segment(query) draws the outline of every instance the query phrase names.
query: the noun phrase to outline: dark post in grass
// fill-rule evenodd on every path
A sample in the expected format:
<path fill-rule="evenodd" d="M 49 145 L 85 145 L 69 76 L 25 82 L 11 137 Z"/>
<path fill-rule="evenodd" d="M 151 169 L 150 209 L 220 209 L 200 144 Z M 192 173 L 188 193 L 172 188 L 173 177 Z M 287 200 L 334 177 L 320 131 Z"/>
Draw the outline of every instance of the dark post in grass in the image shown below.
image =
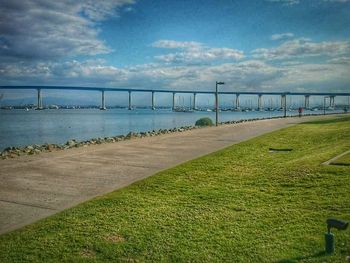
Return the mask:
<path fill-rule="evenodd" d="M 224 82 L 220 82 L 216 81 L 216 87 L 215 100 L 216 116 L 216 126 L 218 126 L 218 112 L 219 108 L 218 103 L 218 85 L 222 85 L 226 84 Z"/>
<path fill-rule="evenodd" d="M 330 232 L 331 228 L 335 228 L 338 230 L 345 230 L 348 228 L 349 222 L 336 219 L 332 218 L 328 219 L 327 218 L 326 224 L 327 222 L 327 230 L 328 230 L 325 234 L 325 250 L 327 254 L 331 254 L 335 252 L 334 235 Z"/>

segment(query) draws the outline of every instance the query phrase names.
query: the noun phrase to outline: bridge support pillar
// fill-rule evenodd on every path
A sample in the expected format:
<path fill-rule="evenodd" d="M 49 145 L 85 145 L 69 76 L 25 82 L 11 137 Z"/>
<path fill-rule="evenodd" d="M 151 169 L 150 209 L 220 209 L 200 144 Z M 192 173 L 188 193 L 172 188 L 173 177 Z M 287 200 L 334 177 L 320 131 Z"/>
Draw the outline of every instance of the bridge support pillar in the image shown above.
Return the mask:
<path fill-rule="evenodd" d="M 198 94 L 194 93 L 193 96 L 193 105 L 192 109 L 195 110 L 197 110 L 196 103 L 196 95 Z"/>
<path fill-rule="evenodd" d="M 41 89 L 37 89 L 37 108 L 35 108 L 39 110 L 43 109 L 42 100 L 42 96 Z"/>
<path fill-rule="evenodd" d="M 152 110 L 155 110 L 155 93 L 156 92 L 152 91 Z"/>
<path fill-rule="evenodd" d="M 172 94 L 172 110 L 174 111 L 176 106 L 175 103 L 175 97 L 176 93 L 174 91 Z"/>
<path fill-rule="evenodd" d="M 128 91 L 128 110 L 132 110 L 132 102 L 131 91 Z"/>
<path fill-rule="evenodd" d="M 281 95 L 281 102 L 280 109 L 284 109 L 285 107 L 285 95 Z"/>
<path fill-rule="evenodd" d="M 258 96 L 258 110 L 260 111 L 264 110 L 262 108 L 262 96 L 260 93 Z"/>
<path fill-rule="evenodd" d="M 240 108 L 240 99 L 239 98 L 240 94 L 236 94 L 236 108 L 234 109 L 239 110 Z"/>
<path fill-rule="evenodd" d="M 101 94 L 101 98 L 102 102 L 101 100 L 101 105 L 100 110 L 106 110 L 105 101 L 105 95 L 104 90 L 102 90 Z"/>
<path fill-rule="evenodd" d="M 304 108 L 308 110 L 309 109 L 310 109 L 309 101 L 310 97 L 310 95 L 305 95 L 305 101 Z"/>
<path fill-rule="evenodd" d="M 286 117 L 287 103 L 287 96 L 285 94 L 281 94 L 281 108 L 279 109 L 283 110 L 284 114 L 284 117 Z"/>

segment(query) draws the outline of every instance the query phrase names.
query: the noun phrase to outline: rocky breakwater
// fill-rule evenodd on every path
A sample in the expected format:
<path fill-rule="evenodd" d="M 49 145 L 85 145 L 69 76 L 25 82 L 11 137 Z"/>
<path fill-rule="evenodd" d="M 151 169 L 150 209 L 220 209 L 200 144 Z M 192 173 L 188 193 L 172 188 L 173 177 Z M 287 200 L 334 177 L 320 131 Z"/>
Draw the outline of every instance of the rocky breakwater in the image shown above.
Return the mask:
<path fill-rule="evenodd" d="M 93 145 L 103 144 L 107 143 L 111 143 L 138 138 L 158 136 L 160 135 L 178 132 L 182 132 L 198 128 L 199 127 L 193 126 L 184 126 L 184 127 L 169 129 L 163 129 L 144 132 L 130 132 L 126 135 L 121 135 L 110 137 L 98 138 L 94 138 L 89 140 L 83 141 L 78 141 L 74 139 L 70 140 L 63 144 L 55 144 L 31 145 L 23 147 L 8 147 L 3 150 L 0 154 L 1 159 L 15 158 L 16 157 L 26 155 L 34 155 L 39 154 L 43 152 L 49 152 L 61 150 L 66 150 L 71 148 L 86 147 Z"/>

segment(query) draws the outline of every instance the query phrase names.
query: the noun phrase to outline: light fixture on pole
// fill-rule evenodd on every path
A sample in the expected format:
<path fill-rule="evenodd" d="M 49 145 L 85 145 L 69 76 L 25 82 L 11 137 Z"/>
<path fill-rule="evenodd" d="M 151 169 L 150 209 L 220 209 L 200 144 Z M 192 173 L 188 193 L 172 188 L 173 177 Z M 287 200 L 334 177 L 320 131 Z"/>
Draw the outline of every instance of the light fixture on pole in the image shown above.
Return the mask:
<path fill-rule="evenodd" d="M 216 88 L 215 99 L 215 103 L 216 119 L 216 126 L 218 126 L 218 113 L 219 109 L 218 102 L 218 85 L 222 85 L 226 84 L 224 82 L 220 82 L 216 81 Z"/>

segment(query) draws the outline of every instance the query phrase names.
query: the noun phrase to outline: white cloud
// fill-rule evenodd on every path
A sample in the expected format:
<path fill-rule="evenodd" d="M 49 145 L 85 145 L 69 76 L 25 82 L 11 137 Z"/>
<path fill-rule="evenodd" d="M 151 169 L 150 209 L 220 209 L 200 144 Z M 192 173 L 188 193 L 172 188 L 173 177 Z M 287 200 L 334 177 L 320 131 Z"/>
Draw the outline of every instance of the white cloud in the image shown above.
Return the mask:
<path fill-rule="evenodd" d="M 271 48 L 262 48 L 256 49 L 252 51 L 253 57 L 262 59 L 273 60 L 277 60 L 294 58 L 312 56 L 336 56 L 350 52 L 350 41 L 340 41 L 318 42 L 320 43 L 313 42 L 309 39 L 296 39 L 292 40 L 286 41 L 277 47 Z"/>
<path fill-rule="evenodd" d="M 285 5 L 293 5 L 298 4 L 301 2 L 298 0 L 267 0 L 268 2 L 281 3 Z"/>
<path fill-rule="evenodd" d="M 198 42 L 190 41 L 183 41 L 165 40 L 160 40 L 153 43 L 152 42 L 152 47 L 158 48 L 175 49 L 188 49 L 201 48 L 203 44 Z"/>
<path fill-rule="evenodd" d="M 159 60 L 168 63 L 195 63 L 206 62 L 216 60 L 238 60 L 244 58 L 243 52 L 227 48 L 208 48 L 206 49 L 201 49 L 182 52 L 172 53 L 163 55 L 155 56 Z"/>
<path fill-rule="evenodd" d="M 329 61 L 329 63 L 317 64 L 288 63 L 277 66 L 264 61 L 254 60 L 243 61 L 238 63 L 226 63 L 215 65 L 185 65 L 177 66 L 173 64 L 166 65 L 154 63 L 122 68 L 107 65 L 104 60 L 92 60 L 81 62 L 73 60 L 62 63 L 42 62 L 34 64 L 30 63 L 14 64 L 0 63 L 0 85 L 71 85 L 84 86 L 152 88 L 180 90 L 188 89 L 193 90 L 212 90 L 216 80 L 222 80 L 226 83 L 225 90 L 273 90 L 284 91 L 293 90 L 297 87 L 302 87 L 310 91 L 315 91 L 324 89 L 328 90 L 334 85 L 339 84 L 339 89 L 347 90 L 350 79 L 350 68 L 348 63 L 341 63 L 342 59 L 339 56 L 338 60 Z"/>
<path fill-rule="evenodd" d="M 0 85 L 67 85 L 86 86 L 156 88 L 201 90 L 212 89 L 216 80 L 222 80 L 226 82 L 225 89 L 230 90 L 294 90 L 296 86 L 309 88 L 320 89 L 329 87 L 330 83 L 341 83 L 340 88 L 346 89 L 350 79 L 349 57 L 350 47 L 350 41 L 340 41 L 315 43 L 308 39 L 293 39 L 284 42 L 275 48 L 253 50 L 253 56 L 256 60 L 236 61 L 245 57 L 243 51 L 227 48 L 211 48 L 202 43 L 190 41 L 184 42 L 169 40 L 161 40 L 152 44 L 153 47 L 162 49 L 169 52 L 157 57 L 159 63 L 147 64 L 120 68 L 108 65 L 104 60 L 91 60 L 83 61 L 71 60 L 67 62 L 42 60 L 24 60 L 21 62 L 9 63 L 0 59 Z M 290 59 L 310 56 L 320 56 L 322 55 L 330 56 L 329 60 L 322 64 L 308 64 Z M 0 46 L 6 46 L 7 42 L 0 39 Z M 277 59 L 282 60 L 277 64 L 268 61 Z M 206 62 L 216 62 L 211 64 Z"/>
<path fill-rule="evenodd" d="M 285 73 L 284 77 L 279 80 L 276 84 L 281 86 L 290 87 L 294 90 L 298 86 L 303 86 L 305 90 L 325 90 L 332 91 L 330 90 L 336 88 L 340 91 L 348 91 L 348 84 L 350 80 L 349 71 L 349 66 L 338 64 L 298 64 L 300 65 L 289 66 L 285 67 Z"/>
<path fill-rule="evenodd" d="M 6 63 L 0 64 L 0 73 L 1 81 L 6 85 L 28 85 L 28 83 L 36 85 L 67 85 L 90 86 L 109 86 L 117 80 L 120 81 L 125 81 L 128 79 L 126 70 L 107 65 L 103 60 L 89 60 L 81 62 L 74 60 L 71 61 L 59 62 L 15 63 Z"/>
<path fill-rule="evenodd" d="M 324 2 L 330 2 L 345 3 L 350 1 L 350 0 L 324 0 Z"/>
<path fill-rule="evenodd" d="M 294 37 L 294 34 L 292 33 L 282 33 L 280 34 L 274 34 L 271 36 L 271 40 L 282 40 L 289 39 Z"/>
<path fill-rule="evenodd" d="M 111 48 L 98 38 L 99 31 L 97 22 L 103 20 L 112 15 L 116 16 L 119 8 L 122 6 L 133 3 L 133 0 L 107 0 L 103 1 L 79 0 L 75 1 L 71 0 L 50 1 L 38 0 L 13 0 L 1 3 L 0 14 L 1 19 L 0 28 L 0 58 L 3 60 L 22 60 L 28 59 L 32 60 L 55 59 L 68 56 L 85 55 L 93 55 L 111 52 Z"/>
<path fill-rule="evenodd" d="M 222 80 L 226 82 L 225 88 L 236 90 L 288 90 L 297 86 L 325 88 L 331 83 L 343 83 L 346 88 L 350 80 L 350 41 L 336 41 L 314 42 L 309 39 L 293 39 L 293 33 L 286 32 L 272 35 L 270 39 L 283 41 L 279 46 L 271 48 L 262 48 L 251 51 L 254 60 L 240 61 L 246 57 L 243 51 L 230 48 L 213 48 L 199 42 L 189 41 L 160 40 L 153 43 L 152 47 L 161 49 L 162 55 L 155 56 L 159 63 L 120 68 L 108 65 L 102 60 L 89 60 L 83 61 L 73 60 L 62 62 L 61 58 L 80 55 L 93 55 L 111 52 L 110 48 L 99 38 L 99 22 L 111 16 L 118 16 L 119 8 L 133 4 L 133 0 L 108 0 L 102 1 L 76 0 L 47 1 L 43 0 L 11 0 L 1 4 L 0 13 L 0 85 L 70 85 L 85 86 L 159 88 L 178 89 L 212 89 L 216 80 Z M 307 64 L 292 59 L 311 56 L 329 56 L 329 60 L 322 64 Z M 270 2 L 279 2 L 290 5 L 300 3 L 295 0 L 270 0 Z M 279 66 L 269 60 L 279 60 Z M 347 2 L 347 0 L 328 0 L 339 2 Z"/>
<path fill-rule="evenodd" d="M 328 60 L 329 63 L 336 64 L 350 65 L 350 56 L 341 56 L 343 57 L 338 57 Z"/>
<path fill-rule="evenodd" d="M 218 60 L 239 60 L 244 58 L 244 53 L 239 50 L 228 48 L 212 48 L 208 47 L 201 43 L 197 42 L 184 42 L 169 40 L 160 40 L 153 43 L 152 46 L 158 48 L 175 49 L 179 49 L 180 51 L 173 53 L 169 53 L 162 55 L 155 56 L 157 60 L 168 63 L 200 63 Z"/>
<path fill-rule="evenodd" d="M 292 66 L 304 64 L 305 63 L 303 63 L 300 61 L 284 61 L 280 63 L 282 66 Z"/>
<path fill-rule="evenodd" d="M 280 3 L 287 6 L 291 6 L 293 5 L 300 4 L 301 1 L 299 0 L 266 0 L 267 2 Z M 323 0 L 323 2 L 328 2 L 345 3 L 350 2 L 350 0 Z"/>
<path fill-rule="evenodd" d="M 118 15 L 118 14 L 117 10 L 121 7 L 125 5 L 133 4 L 134 0 L 107 0 L 102 1 L 86 0 L 80 0 L 81 4 L 80 8 L 84 13 L 89 18 L 94 21 L 100 21 L 106 19 L 107 17 L 114 16 Z M 132 11 L 129 8 L 128 11 Z"/>

